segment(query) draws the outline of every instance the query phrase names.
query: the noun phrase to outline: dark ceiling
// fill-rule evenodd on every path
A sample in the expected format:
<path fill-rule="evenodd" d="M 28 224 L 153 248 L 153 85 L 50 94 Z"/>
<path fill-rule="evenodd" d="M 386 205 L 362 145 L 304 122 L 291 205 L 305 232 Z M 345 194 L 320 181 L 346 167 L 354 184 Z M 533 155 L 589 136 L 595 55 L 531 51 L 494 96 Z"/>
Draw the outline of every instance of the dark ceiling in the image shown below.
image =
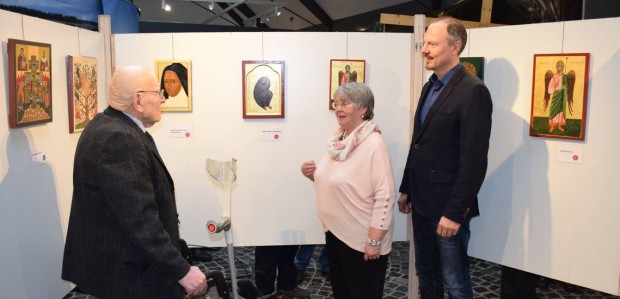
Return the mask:
<path fill-rule="evenodd" d="M 239 5 L 240 0 L 230 0 L 231 2 L 215 2 L 214 9 L 209 9 L 210 0 L 194 1 L 167 0 L 167 2 L 179 8 L 172 14 L 167 15 L 162 12 L 160 0 L 133 0 L 134 4 L 141 10 L 140 23 L 140 32 L 188 32 L 223 31 L 320 31 L 327 32 L 334 31 L 347 32 L 364 31 L 411 32 L 412 28 L 407 26 L 385 25 L 380 23 L 380 13 L 407 15 L 423 14 L 429 17 L 436 17 L 440 15 L 449 15 L 466 21 L 480 21 L 480 17 L 483 0 L 416 0 L 412 1 L 384 0 L 290 0 L 286 1 L 270 0 L 249 0 Z M 620 1 L 616 0 L 493 0 L 491 23 L 510 25 L 565 21 L 620 16 Z M 271 21 L 263 11 L 273 9 L 257 6 L 252 3 L 269 1 L 273 7 L 284 3 L 279 9 L 283 15 L 276 19 L 272 13 Z M 197 22 L 192 20 L 191 13 L 202 15 Z M 184 12 L 182 4 L 191 7 L 192 13 Z M 154 4 L 157 8 L 153 10 L 147 7 Z"/>

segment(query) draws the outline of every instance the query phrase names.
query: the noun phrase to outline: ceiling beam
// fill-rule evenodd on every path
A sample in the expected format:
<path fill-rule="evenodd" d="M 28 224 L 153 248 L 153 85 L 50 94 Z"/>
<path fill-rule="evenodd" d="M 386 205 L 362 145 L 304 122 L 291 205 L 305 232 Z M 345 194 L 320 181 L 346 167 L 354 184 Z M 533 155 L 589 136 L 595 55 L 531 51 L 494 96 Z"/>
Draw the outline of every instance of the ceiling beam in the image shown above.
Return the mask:
<path fill-rule="evenodd" d="M 500 24 L 495 24 L 491 23 L 492 8 L 493 4 L 493 0 L 482 0 L 482 4 L 480 18 L 480 22 L 476 22 L 460 20 L 466 28 L 474 28 L 487 27 L 504 26 Z M 414 16 L 404 15 L 389 14 L 381 13 L 380 24 L 387 25 L 414 26 Z M 426 22 L 425 26 L 427 27 L 438 18 L 426 18 L 425 22 Z"/>
<path fill-rule="evenodd" d="M 481 14 L 480 19 L 480 23 L 485 24 L 490 24 L 491 22 L 493 0 L 483 0 L 482 3 Z"/>
<path fill-rule="evenodd" d="M 256 15 L 249 7 L 249 6 L 244 3 L 235 7 L 236 9 L 237 10 L 241 12 L 247 19 Z M 226 13 L 240 26 L 244 26 L 244 21 L 245 19 L 240 16 L 234 11 L 236 10 L 230 10 Z M 225 10 L 230 6 L 226 3 L 220 2 L 216 3 L 223 9 Z M 268 28 L 269 27 L 262 23 L 257 23 L 256 27 Z"/>
<path fill-rule="evenodd" d="M 392 25 L 409 26 L 413 27 L 414 23 L 414 17 L 409 15 L 401 15 L 393 14 L 381 13 L 380 20 L 380 24 L 385 25 Z M 495 27 L 500 26 L 505 26 L 501 24 L 487 23 L 468 21 L 460 20 L 461 23 L 467 28 Z M 437 18 L 426 18 L 426 22 L 425 26 L 427 27 L 433 22 L 437 20 Z"/>
<path fill-rule="evenodd" d="M 301 3 L 314 15 L 321 21 L 321 23 L 327 26 L 329 32 L 333 31 L 334 22 L 328 14 L 313 0 L 300 0 Z"/>
<path fill-rule="evenodd" d="M 215 14 L 216 15 L 211 16 L 203 21 L 203 24 L 207 24 L 214 20 L 218 18 L 222 15 L 230 11 L 236 7 L 243 4 L 244 2 L 243 0 L 242 2 L 238 2 L 231 5 L 225 8 L 220 12 Z M 238 16 L 236 13 L 234 14 Z"/>
<path fill-rule="evenodd" d="M 243 26 L 243 19 L 233 10 L 231 10 L 226 13 L 234 20 L 234 22 L 239 26 Z M 221 9 L 225 10 L 230 6 L 226 3 L 222 3 L 218 2 L 217 5 L 220 6 Z M 246 4 L 242 4 L 236 7 L 239 9 L 242 6 L 247 6 Z"/>

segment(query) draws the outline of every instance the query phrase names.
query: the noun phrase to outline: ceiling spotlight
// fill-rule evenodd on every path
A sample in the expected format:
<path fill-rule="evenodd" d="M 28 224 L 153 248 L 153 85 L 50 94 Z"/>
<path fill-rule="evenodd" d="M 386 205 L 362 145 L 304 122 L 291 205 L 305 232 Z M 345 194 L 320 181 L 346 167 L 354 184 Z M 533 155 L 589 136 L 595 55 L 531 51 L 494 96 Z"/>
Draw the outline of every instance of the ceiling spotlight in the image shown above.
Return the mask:
<path fill-rule="evenodd" d="M 281 14 L 281 10 L 280 12 L 277 5 L 275 8 L 275 13 L 276 17 L 279 17 Z"/>
<path fill-rule="evenodd" d="M 266 21 L 269 22 L 270 20 L 270 18 L 268 17 L 266 17 Z"/>
<path fill-rule="evenodd" d="M 161 9 L 167 11 L 167 12 L 171 11 L 171 6 L 168 4 L 167 4 L 166 0 L 162 0 L 161 5 Z"/>
<path fill-rule="evenodd" d="M 208 4 L 208 9 L 211 10 L 215 9 L 214 8 L 214 2 L 210 2 L 209 6 Z"/>

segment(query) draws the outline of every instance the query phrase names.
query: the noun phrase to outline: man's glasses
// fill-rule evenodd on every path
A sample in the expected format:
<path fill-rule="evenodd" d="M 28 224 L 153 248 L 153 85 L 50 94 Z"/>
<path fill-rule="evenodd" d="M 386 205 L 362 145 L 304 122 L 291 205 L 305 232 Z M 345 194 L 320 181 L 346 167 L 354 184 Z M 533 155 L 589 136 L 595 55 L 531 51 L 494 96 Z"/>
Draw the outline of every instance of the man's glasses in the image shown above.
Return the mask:
<path fill-rule="evenodd" d="M 138 93 L 157 93 L 160 99 L 164 97 L 164 89 L 162 89 L 158 91 L 152 90 L 142 90 L 135 92 Z"/>
<path fill-rule="evenodd" d="M 354 102 L 348 101 L 335 101 L 333 102 L 332 103 L 332 108 L 336 109 L 337 108 L 341 106 L 344 108 L 345 107 L 353 103 Z"/>

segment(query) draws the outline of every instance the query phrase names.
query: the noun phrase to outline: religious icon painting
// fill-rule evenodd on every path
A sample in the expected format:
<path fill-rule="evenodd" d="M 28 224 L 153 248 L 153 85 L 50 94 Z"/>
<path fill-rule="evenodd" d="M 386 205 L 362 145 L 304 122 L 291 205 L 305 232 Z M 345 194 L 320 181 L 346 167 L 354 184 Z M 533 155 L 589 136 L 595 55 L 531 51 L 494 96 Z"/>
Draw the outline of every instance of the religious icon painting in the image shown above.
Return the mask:
<path fill-rule="evenodd" d="M 355 82 L 365 83 L 365 60 L 353 60 L 331 59 L 330 62 L 329 109 L 334 110 L 333 103 L 334 105 L 334 93 L 337 88 L 344 83 Z"/>
<path fill-rule="evenodd" d="M 13 39 L 8 39 L 7 47 L 9 67 L 9 124 L 10 128 L 16 128 L 45 123 L 52 121 L 52 81 L 51 45 L 49 44 Z"/>
<path fill-rule="evenodd" d="M 284 61 L 242 61 L 243 103 L 243 118 L 284 118 Z"/>
<path fill-rule="evenodd" d="M 191 73 L 191 61 L 187 60 L 157 60 L 155 63 L 156 78 L 160 81 L 160 88 L 166 101 L 161 107 L 161 111 L 192 111 Z"/>
<path fill-rule="evenodd" d="M 585 134 L 589 69 L 589 53 L 574 53 L 572 54 L 535 54 L 533 66 L 533 81 L 530 129 L 530 136 L 576 140 L 584 140 Z"/>
<path fill-rule="evenodd" d="M 85 127 L 94 117 L 98 111 L 98 66 L 96 58 L 80 56 L 75 56 L 69 55 L 67 61 L 67 71 L 69 119 L 69 133 L 82 132 Z"/>
<path fill-rule="evenodd" d="M 484 81 L 484 57 L 460 57 L 460 61 L 464 68 L 473 75 Z"/>

